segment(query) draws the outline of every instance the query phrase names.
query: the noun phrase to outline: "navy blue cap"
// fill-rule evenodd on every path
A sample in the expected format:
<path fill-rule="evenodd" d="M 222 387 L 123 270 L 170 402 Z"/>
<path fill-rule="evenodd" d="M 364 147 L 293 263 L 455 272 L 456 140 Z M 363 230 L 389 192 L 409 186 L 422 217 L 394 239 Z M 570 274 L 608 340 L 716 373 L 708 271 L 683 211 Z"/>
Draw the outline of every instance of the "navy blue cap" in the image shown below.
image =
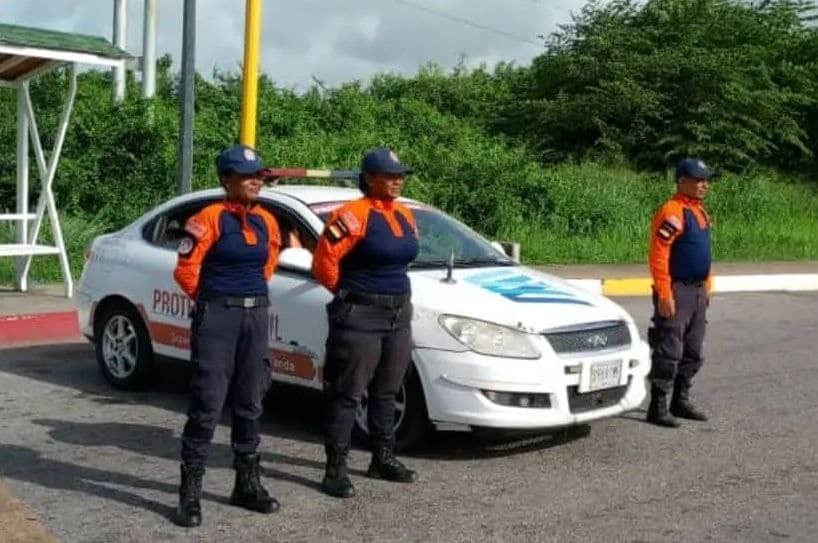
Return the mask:
<path fill-rule="evenodd" d="M 368 151 L 362 161 L 361 169 L 365 172 L 371 174 L 377 174 L 381 173 L 405 175 L 413 171 L 401 163 L 396 153 L 390 149 L 381 147 Z"/>
<path fill-rule="evenodd" d="M 695 158 L 684 158 L 677 163 L 676 170 L 676 179 L 678 180 L 685 177 L 709 180 L 714 177 L 714 173 L 701 159 Z"/>
<path fill-rule="evenodd" d="M 256 150 L 246 145 L 237 145 L 226 149 L 219 155 L 216 162 L 218 174 L 222 175 L 232 171 L 239 174 L 244 175 L 254 174 L 264 169 L 260 156 Z"/>

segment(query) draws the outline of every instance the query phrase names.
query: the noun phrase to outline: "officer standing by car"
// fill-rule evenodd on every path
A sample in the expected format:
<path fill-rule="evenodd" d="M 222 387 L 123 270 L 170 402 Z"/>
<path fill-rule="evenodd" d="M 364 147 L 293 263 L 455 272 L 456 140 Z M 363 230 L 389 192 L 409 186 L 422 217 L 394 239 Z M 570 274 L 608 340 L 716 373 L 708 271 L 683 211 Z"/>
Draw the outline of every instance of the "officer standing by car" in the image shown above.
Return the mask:
<path fill-rule="evenodd" d="M 275 218 L 255 202 L 262 185 L 263 164 L 256 150 L 240 144 L 224 150 L 217 159 L 218 177 L 226 192 L 225 199 L 206 207 L 188 219 L 184 227 L 185 235 L 180 244 L 174 277 L 187 295 L 195 301 L 191 327 L 192 395 L 187 421 L 182 434 L 180 499 L 175 520 L 183 526 L 199 526 L 202 517 L 200 504 L 202 483 L 209 446 L 227 398 L 232 412 L 231 444 L 234 452 L 235 484 L 230 500 L 231 504 L 262 513 L 273 513 L 280 504 L 266 492 L 260 481 L 260 459 L 256 451 L 260 441 L 258 420 L 262 413 L 262 401 L 271 383 L 271 368 L 268 361 L 268 283 L 277 265 L 280 246 L 279 230 Z"/>
<path fill-rule="evenodd" d="M 705 335 L 706 319 L 712 288 L 711 263 L 711 221 L 701 202 L 708 192 L 713 173 L 700 159 L 686 158 L 679 161 L 676 168 L 677 193 L 656 212 L 652 222 L 649 262 L 653 283 L 653 298 L 654 306 L 653 325 L 647 333 L 652 350 L 651 387 L 651 399 L 646 420 L 659 426 L 678 427 L 677 417 L 705 422 L 708 418 L 690 402 L 689 396 L 692 380 L 703 364 L 703 343 Z M 667 400 L 671 396 L 669 410 Z"/>
<path fill-rule="evenodd" d="M 408 265 L 419 255 L 418 232 L 412 211 L 395 200 L 400 196 L 407 170 L 394 152 L 386 148 L 376 148 L 363 157 L 359 186 L 365 197 L 343 205 L 329 217 L 314 254 L 313 273 L 317 280 L 336 296 L 327 306 L 329 330 L 327 341 L 324 374 L 327 403 L 327 417 L 325 431 L 326 471 L 322 483 L 323 492 L 336 497 L 352 497 L 355 492 L 347 473 L 346 464 L 356 412 L 366 390 L 368 397 L 368 426 L 372 458 L 367 473 L 369 477 L 408 483 L 416 480 L 416 473 L 405 466 L 394 456 L 395 399 L 410 363 L 412 340 L 411 324 L 412 310 Z"/>

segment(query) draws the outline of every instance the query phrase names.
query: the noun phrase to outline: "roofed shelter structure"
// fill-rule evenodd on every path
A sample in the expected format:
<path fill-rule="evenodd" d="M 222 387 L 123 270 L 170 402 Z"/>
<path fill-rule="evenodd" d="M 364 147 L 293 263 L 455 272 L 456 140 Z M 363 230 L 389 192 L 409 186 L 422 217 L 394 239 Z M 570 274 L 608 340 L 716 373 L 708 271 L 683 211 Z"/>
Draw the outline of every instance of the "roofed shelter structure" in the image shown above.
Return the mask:
<path fill-rule="evenodd" d="M 39 255 L 58 255 L 61 266 L 67 298 L 72 296 L 73 286 L 68 259 L 52 188 L 76 93 L 77 81 L 77 68 L 80 64 L 110 67 L 122 66 L 130 57 L 126 52 L 116 47 L 104 38 L 11 25 L 0 24 L 0 86 L 16 88 L 16 213 L 0 214 L 0 221 L 14 221 L 16 225 L 16 243 L 0 245 L 0 257 L 17 257 L 15 287 L 24 293 L 28 288 L 28 275 L 32 257 Z M 68 91 L 65 97 L 52 150 L 47 156 L 43 150 L 29 89 L 30 82 L 36 77 L 62 67 L 68 67 Z M 33 213 L 29 205 L 29 140 L 33 150 L 41 186 L 38 202 Z M 41 229 L 47 212 L 52 235 L 53 245 L 40 244 Z"/>

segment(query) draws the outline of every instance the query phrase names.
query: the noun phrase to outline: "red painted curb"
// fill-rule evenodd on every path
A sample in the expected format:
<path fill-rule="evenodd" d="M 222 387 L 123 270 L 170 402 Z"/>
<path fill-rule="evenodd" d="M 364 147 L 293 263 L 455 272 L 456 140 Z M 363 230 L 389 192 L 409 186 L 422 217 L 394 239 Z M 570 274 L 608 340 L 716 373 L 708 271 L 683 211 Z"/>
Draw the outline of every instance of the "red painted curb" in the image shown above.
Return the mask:
<path fill-rule="evenodd" d="M 48 342 L 81 339 L 76 311 L 59 312 L 34 314 L 4 315 L 0 317 L 0 346 Z"/>

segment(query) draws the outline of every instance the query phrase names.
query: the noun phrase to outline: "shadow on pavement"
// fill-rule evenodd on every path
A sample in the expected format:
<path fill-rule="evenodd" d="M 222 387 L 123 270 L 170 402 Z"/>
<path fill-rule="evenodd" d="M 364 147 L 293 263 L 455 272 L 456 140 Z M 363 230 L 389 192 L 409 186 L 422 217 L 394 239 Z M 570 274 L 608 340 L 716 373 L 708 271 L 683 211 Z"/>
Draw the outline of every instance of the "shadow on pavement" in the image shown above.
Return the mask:
<path fill-rule="evenodd" d="M 517 455 L 564 445 L 588 437 L 592 431 L 590 425 L 580 425 L 546 433 L 531 433 L 514 436 L 471 433 L 439 432 L 433 435 L 429 443 L 421 449 L 409 451 L 406 456 L 443 461 L 462 461 L 486 459 Z"/>
<path fill-rule="evenodd" d="M 157 502 L 143 497 L 135 493 L 111 487 L 115 485 L 135 489 L 153 490 L 175 495 L 178 491 L 177 482 L 161 482 L 137 477 L 127 474 L 93 468 L 42 457 L 39 452 L 27 447 L 0 444 L 0 456 L 3 460 L 4 466 L 2 472 L 4 478 L 33 483 L 43 487 L 57 490 L 76 491 L 114 501 L 156 513 L 169 520 L 173 519 L 174 507 L 168 503 Z M 208 500 L 227 504 L 227 499 L 204 492 L 203 497 Z"/>
<path fill-rule="evenodd" d="M 185 363 L 163 360 L 158 364 L 159 374 L 154 384 L 145 391 L 126 391 L 113 388 L 102 376 L 98 368 L 92 346 L 88 344 L 68 344 L 37 346 L 16 349 L 0 350 L 0 371 L 75 390 L 77 399 L 104 405 L 147 405 L 178 413 L 183 416 L 179 420 L 179 427 L 172 430 L 181 431 L 188 405 L 189 368 Z M 321 408 L 319 395 L 305 394 L 303 390 L 286 387 L 275 387 L 265 402 L 265 413 L 261 422 L 263 434 L 311 443 L 321 443 Z M 225 411 L 221 424 L 230 425 L 229 411 Z M 297 409 L 293 408 L 293 401 L 297 402 Z"/>
<path fill-rule="evenodd" d="M 187 393 L 190 371 L 184 363 L 163 360 L 158 366 L 160 374 L 153 387 L 144 391 L 124 391 L 113 388 L 100 374 L 92 348 L 89 344 L 68 343 L 64 344 L 0 350 L 0 371 L 76 390 L 77 399 L 105 405 L 147 405 L 164 409 L 184 415 L 188 407 Z M 467 433 L 434 432 L 426 445 L 408 452 L 408 456 L 445 461 L 463 461 L 512 455 L 559 446 L 586 437 L 591 430 L 587 425 L 546 435 L 530 435 L 522 437 L 489 437 Z M 83 423 L 46 419 L 34 421 L 50 427 L 53 439 L 82 446 L 114 446 L 175 461 L 179 458 L 179 438 L 173 434 L 180 432 L 184 421 L 180 416 L 178 429 L 119 423 Z M 311 443 L 322 443 L 321 426 L 322 408 L 320 394 L 297 387 L 275 385 L 265 403 L 265 413 L 261 422 L 262 440 L 277 437 Z M 265 452 L 262 457 L 264 462 L 306 467 L 323 470 L 323 458 L 312 460 Z M 229 446 L 213 442 L 210 465 L 230 466 L 231 454 Z M 265 468 L 265 475 L 318 489 L 318 483 L 300 478 L 275 469 Z M 229 426 L 229 412 L 221 422 Z M 353 474 L 363 474 L 351 469 Z"/>
<path fill-rule="evenodd" d="M 139 454 L 178 462 L 181 442 L 172 429 L 140 424 L 108 422 L 98 423 L 76 422 L 52 419 L 34 419 L 32 423 L 49 428 L 48 436 L 63 443 L 85 447 L 112 447 Z M 269 464 L 282 464 L 321 470 L 325 469 L 323 462 L 271 452 L 262 451 L 262 475 L 279 480 L 299 484 L 312 489 L 320 489 L 319 482 L 269 467 Z M 208 462 L 208 468 L 232 468 L 232 448 L 227 444 L 212 442 Z M 349 470 L 353 473 L 363 475 L 363 470 Z"/>

